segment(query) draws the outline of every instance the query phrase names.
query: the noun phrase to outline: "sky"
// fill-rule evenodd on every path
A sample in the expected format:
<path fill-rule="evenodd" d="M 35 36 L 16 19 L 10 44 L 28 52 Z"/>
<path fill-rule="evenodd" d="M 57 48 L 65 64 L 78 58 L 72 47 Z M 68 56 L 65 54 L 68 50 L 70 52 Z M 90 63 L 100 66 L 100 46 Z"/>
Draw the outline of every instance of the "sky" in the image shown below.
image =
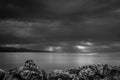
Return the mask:
<path fill-rule="evenodd" d="M 46 46 L 50 45 L 52 46 L 58 44 L 63 45 L 72 43 L 72 45 L 75 41 L 75 45 L 78 42 L 82 41 L 103 42 L 111 42 L 112 45 L 115 42 L 119 42 L 120 38 L 119 36 L 120 34 L 120 30 L 119 32 L 120 26 L 120 5 L 119 7 L 120 1 L 118 0 L 16 0 L 1 0 L 0 3 L 0 45 L 16 44 L 23 45 L 28 45 L 29 48 L 30 46 L 29 45 L 35 46 L 33 45 L 37 44 L 35 48 L 37 48 L 41 46 Z"/>

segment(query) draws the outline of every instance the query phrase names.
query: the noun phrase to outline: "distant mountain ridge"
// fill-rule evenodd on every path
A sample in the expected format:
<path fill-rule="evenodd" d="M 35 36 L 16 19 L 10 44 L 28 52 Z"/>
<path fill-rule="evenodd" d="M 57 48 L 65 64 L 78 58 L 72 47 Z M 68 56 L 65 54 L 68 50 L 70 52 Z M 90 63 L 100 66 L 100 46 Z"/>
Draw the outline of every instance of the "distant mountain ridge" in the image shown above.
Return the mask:
<path fill-rule="evenodd" d="M 0 52 L 48 52 L 50 51 L 45 51 L 43 50 L 44 51 L 40 50 L 33 50 L 24 48 L 20 48 L 10 47 L 0 47 Z"/>

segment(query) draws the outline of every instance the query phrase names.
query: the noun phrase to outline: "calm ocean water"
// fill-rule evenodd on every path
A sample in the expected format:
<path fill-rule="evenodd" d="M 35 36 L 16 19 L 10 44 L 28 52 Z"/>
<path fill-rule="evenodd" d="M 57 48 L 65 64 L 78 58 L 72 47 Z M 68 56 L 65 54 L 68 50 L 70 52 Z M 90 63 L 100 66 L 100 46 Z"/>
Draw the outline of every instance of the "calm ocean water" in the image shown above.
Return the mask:
<path fill-rule="evenodd" d="M 24 65 L 24 62 L 29 59 L 35 60 L 34 61 L 35 63 L 47 72 L 49 73 L 50 72 L 55 69 L 63 69 L 72 68 L 76 68 L 80 66 L 91 64 L 104 64 L 108 63 L 106 64 L 116 65 L 120 65 L 120 52 L 108 53 L 44 53 L 28 52 L 16 52 L 14 53 L 0 53 L 0 68 L 1 68 L 8 71 L 10 69 L 14 67 L 19 66 L 17 67 Z"/>

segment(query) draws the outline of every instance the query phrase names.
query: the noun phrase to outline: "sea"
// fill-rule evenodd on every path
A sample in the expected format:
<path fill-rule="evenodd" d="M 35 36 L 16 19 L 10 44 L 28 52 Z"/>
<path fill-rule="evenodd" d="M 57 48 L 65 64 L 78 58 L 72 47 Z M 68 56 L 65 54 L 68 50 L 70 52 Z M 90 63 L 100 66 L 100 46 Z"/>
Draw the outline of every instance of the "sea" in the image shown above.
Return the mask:
<path fill-rule="evenodd" d="M 0 68 L 5 70 L 8 71 L 13 68 L 18 67 L 19 67 L 23 66 L 25 61 L 28 60 L 33 60 L 36 64 L 37 65 L 41 68 L 43 69 L 48 73 L 52 72 L 52 71 L 57 69 L 60 70 L 62 69 L 63 70 L 70 68 L 77 68 L 85 65 L 100 64 L 105 64 L 116 65 L 120 65 L 120 52 L 116 52 L 102 53 L 53 53 L 47 52 L 49 53 L 35 52 L 0 52 Z"/>

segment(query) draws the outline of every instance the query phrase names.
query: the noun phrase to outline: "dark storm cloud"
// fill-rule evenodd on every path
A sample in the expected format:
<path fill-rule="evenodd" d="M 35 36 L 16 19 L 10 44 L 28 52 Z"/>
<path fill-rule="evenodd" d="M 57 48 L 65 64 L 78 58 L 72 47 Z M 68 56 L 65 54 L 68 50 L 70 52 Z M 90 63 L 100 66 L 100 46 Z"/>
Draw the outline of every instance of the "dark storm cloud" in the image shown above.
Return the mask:
<path fill-rule="evenodd" d="M 78 14 L 76 13 L 81 14 L 86 14 L 96 12 L 103 11 L 107 10 L 107 11 L 115 8 L 119 6 L 119 0 L 99 0 L 101 1 L 97 0 L 56 0 L 58 1 L 54 0 L 48 0 L 49 1 L 45 2 L 47 4 L 48 8 L 48 9 L 50 12 L 54 12 L 60 14 L 71 14 L 75 13 Z"/>
<path fill-rule="evenodd" d="M 26 0 L 17 0 L 19 1 L 13 0 L 1 0 L 0 3 L 0 11 L 1 13 L 0 18 L 7 18 L 7 20 L 4 20 L 6 19 L 0 21 L 0 43 L 38 43 L 55 42 L 74 41 L 87 40 L 91 39 L 92 40 L 115 41 L 119 41 L 120 39 L 119 35 L 120 35 L 119 27 L 120 25 L 120 5 L 119 7 L 120 1 L 118 0 L 30 0 L 32 1 Z M 13 20 L 10 19 L 12 18 Z"/>
<path fill-rule="evenodd" d="M 53 22 L 49 21 L 35 22 L 29 22 L 25 21 L 27 22 L 22 21 L 18 21 L 10 20 L 4 21 L 4 20 L 0 22 L 0 28 L 1 26 L 0 30 L 1 38 L 2 36 L 1 41 L 5 42 L 3 41 L 10 41 L 8 42 L 13 41 L 16 43 L 16 42 L 21 43 L 21 40 L 23 43 L 23 40 L 25 44 L 26 40 L 28 42 L 34 42 L 32 43 L 36 42 L 40 42 L 47 38 L 50 31 L 51 32 L 55 30 L 56 30 L 60 23 L 61 22 L 55 22 L 57 21 Z"/>
<path fill-rule="evenodd" d="M 66 41 L 76 41 L 92 39 L 95 40 L 112 41 L 120 40 L 119 36 L 120 34 L 119 27 L 120 23 L 119 19 L 114 18 L 110 18 L 106 17 L 108 18 L 87 18 L 83 21 L 82 22 L 64 21 L 59 20 L 57 21 L 48 21 L 34 22 L 16 21 L 12 20 L 2 21 L 0 22 L 1 28 L 0 27 L 1 40 L 8 42 L 9 41 L 17 43 L 27 42 L 34 43 L 49 42 L 53 41 L 54 42 L 59 41 L 57 42 Z"/>
<path fill-rule="evenodd" d="M 33 1 L 35 0 L 1 0 L 0 2 L 0 6 L 1 18 L 11 18 L 26 17 L 33 16 L 34 12 L 35 14 L 38 8 L 39 12 L 43 11 L 42 10 L 42 6 L 43 8 L 42 3 L 38 2 L 40 3 L 37 3 L 37 0 Z"/>
<path fill-rule="evenodd" d="M 113 10 L 119 7 L 119 5 L 120 1 L 118 0 L 29 0 L 31 1 L 27 0 L 1 0 L 0 3 L 1 4 L 0 7 L 1 17 L 16 17 L 14 18 L 19 17 L 38 17 L 36 18 L 41 17 L 48 18 L 48 17 L 52 18 L 56 17 L 59 18 L 68 17 L 66 18 L 73 16 L 77 15 L 77 16 L 94 14 L 103 12 L 107 12 L 111 10 Z"/>

